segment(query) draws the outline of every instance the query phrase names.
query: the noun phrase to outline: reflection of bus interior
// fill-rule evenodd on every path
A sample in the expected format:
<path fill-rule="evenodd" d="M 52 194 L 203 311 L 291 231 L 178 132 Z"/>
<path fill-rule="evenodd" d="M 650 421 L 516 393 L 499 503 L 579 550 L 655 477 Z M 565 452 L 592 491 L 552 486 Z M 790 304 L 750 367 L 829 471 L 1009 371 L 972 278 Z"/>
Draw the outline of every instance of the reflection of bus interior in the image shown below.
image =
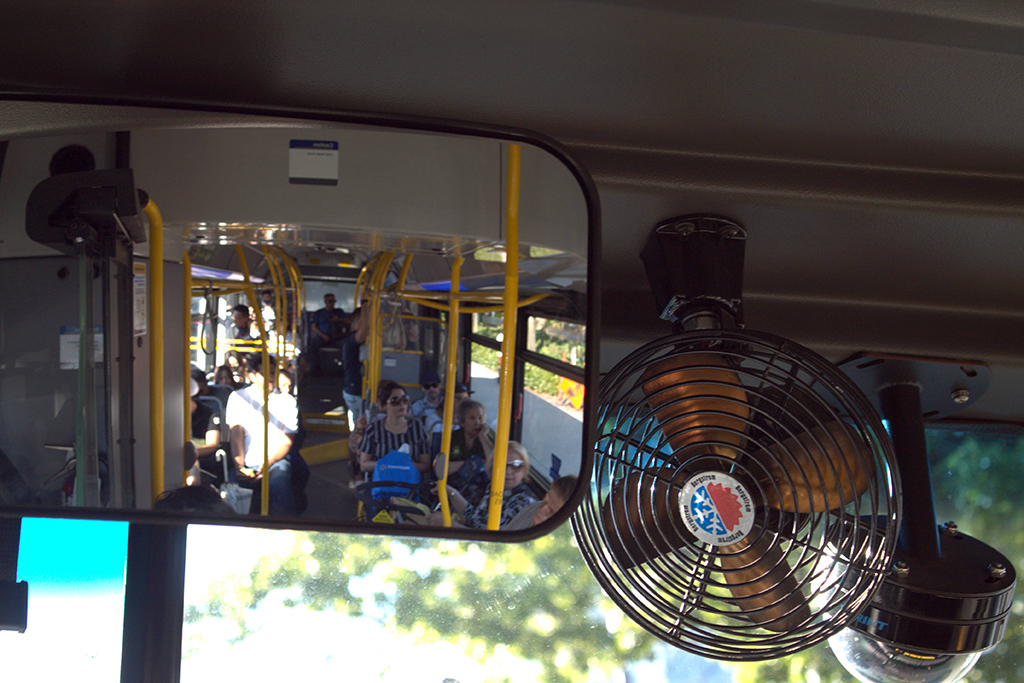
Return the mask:
<path fill-rule="evenodd" d="M 523 475 L 531 497 L 540 500 L 559 477 L 579 475 L 583 445 L 582 383 L 587 312 L 587 212 L 576 180 L 562 162 L 542 149 L 494 140 L 343 128 L 317 131 L 318 143 L 306 128 L 168 129 L 144 125 L 129 133 L 20 138 L 9 142 L 3 178 L 13 201 L 28 206 L 25 226 L 9 225 L 0 274 L 10 284 L 1 320 L 5 329 L 40 329 L 4 346 L 4 400 L 0 406 L 0 447 L 4 460 L 3 501 L 13 506 L 148 509 L 159 494 L 163 509 L 179 505 L 173 492 L 183 484 L 214 488 L 238 512 L 339 523 L 403 519 L 401 512 L 376 492 L 381 476 L 372 463 L 390 453 L 358 451 L 353 446 L 368 432 L 367 444 L 400 446 L 390 435 L 424 432 L 409 457 L 421 474 L 401 499 L 452 524 L 445 487 L 436 484 L 458 470 L 451 439 L 461 440 L 457 399 L 475 400 L 486 419 L 486 474 L 492 490 L 500 490 L 510 441 L 529 452 Z M 406 414 L 390 420 L 386 397 L 376 395 L 382 380 L 395 381 L 409 400 Z M 157 248 L 165 254 L 159 265 L 148 257 Z"/>
<path fill-rule="evenodd" d="M 453 376 L 447 366 L 449 313 L 439 297 L 417 298 L 449 286 L 447 280 L 419 282 L 419 274 L 444 275 L 447 259 L 428 253 L 410 255 L 407 268 L 405 259 L 381 254 L 364 256 L 344 248 L 322 246 L 301 254 L 294 260 L 301 277 L 298 288 L 272 284 L 270 263 L 292 257 L 254 250 L 253 275 L 271 353 L 283 360 L 275 390 L 295 395 L 303 429 L 301 454 L 312 472 L 303 497 L 306 517 L 332 519 L 367 519 L 358 484 L 367 483 L 369 473 L 362 472 L 348 441 L 362 414 L 364 420 L 384 415 L 375 392 L 379 380 L 394 380 L 406 390 L 410 406 L 424 400 L 432 413 L 417 416 L 435 430 L 431 435 L 434 456 L 441 451 L 439 423 L 445 410 L 444 380 L 433 391 L 441 391 L 433 405 L 425 394 L 424 377 L 453 378 L 454 400 L 467 399 L 482 404 L 488 430 L 497 430 L 504 314 L 493 311 L 498 288 L 479 290 L 481 304 L 472 305 L 472 290 L 463 289 Z M 533 287 L 520 298 L 532 300 L 518 312 L 519 325 L 514 360 L 510 438 L 523 444 L 530 454 L 529 482 L 539 500 L 558 477 L 579 472 L 582 425 L 585 309 L 579 308 L 579 293 Z M 226 278 L 237 277 L 235 250 L 211 251 L 206 264 L 192 263 L 193 279 L 191 365 L 203 372 L 215 393 L 228 372 L 235 384 L 245 383 L 247 356 L 262 347 L 255 312 L 235 280 L 200 280 L 199 275 L 216 271 Z M 490 259 L 495 248 L 479 250 L 480 259 L 468 258 L 462 267 L 462 281 L 502 279 L 502 262 Z M 230 312 L 240 305 L 250 310 L 246 335 L 234 325 Z M 544 249 L 532 250 L 547 260 L 573 258 Z M 382 267 L 384 287 L 377 293 L 369 284 Z M 457 404 L 451 408 L 453 430 L 458 428 Z M 347 397 L 358 394 L 360 405 L 354 410 Z M 390 518 L 403 519 L 396 506 L 391 506 Z M 420 490 L 415 494 L 436 504 L 435 498 Z M 378 314 L 371 318 L 376 293 Z M 353 363 L 358 390 L 352 385 Z"/>

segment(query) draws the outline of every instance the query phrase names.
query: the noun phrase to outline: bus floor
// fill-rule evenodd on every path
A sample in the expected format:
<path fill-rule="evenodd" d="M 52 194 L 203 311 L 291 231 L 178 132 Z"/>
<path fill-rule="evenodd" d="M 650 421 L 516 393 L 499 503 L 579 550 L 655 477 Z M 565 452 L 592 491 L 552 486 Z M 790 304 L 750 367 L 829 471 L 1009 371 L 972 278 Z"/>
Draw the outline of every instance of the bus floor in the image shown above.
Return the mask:
<path fill-rule="evenodd" d="M 309 432 L 303 445 L 302 453 L 310 467 L 310 478 L 305 490 L 308 501 L 308 507 L 301 517 L 331 520 L 355 520 L 358 509 L 358 501 L 354 491 L 349 487 L 350 473 L 347 445 L 347 437 L 338 438 L 339 434 L 323 432 Z"/>

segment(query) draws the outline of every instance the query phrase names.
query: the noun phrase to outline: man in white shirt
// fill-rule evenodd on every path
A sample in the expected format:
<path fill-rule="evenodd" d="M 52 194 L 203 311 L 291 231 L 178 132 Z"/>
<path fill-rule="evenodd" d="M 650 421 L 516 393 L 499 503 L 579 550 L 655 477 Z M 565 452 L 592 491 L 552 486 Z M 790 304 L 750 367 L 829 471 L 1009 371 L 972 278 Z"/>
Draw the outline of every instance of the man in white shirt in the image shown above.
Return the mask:
<path fill-rule="evenodd" d="M 226 409 L 226 421 L 230 430 L 231 455 L 239 469 L 241 483 L 248 488 L 261 489 L 264 472 L 264 419 L 263 415 L 264 377 L 262 370 L 262 354 L 253 354 L 249 357 L 248 378 L 251 385 L 230 394 Z M 292 486 L 292 461 L 288 458 L 298 426 L 298 414 L 296 401 L 290 394 L 274 393 L 272 379 L 269 388 L 269 419 L 267 427 L 267 458 L 269 482 L 270 515 L 292 515 L 296 513 L 295 497 Z M 276 357 L 270 356 L 270 378 L 276 377 L 277 369 Z"/>

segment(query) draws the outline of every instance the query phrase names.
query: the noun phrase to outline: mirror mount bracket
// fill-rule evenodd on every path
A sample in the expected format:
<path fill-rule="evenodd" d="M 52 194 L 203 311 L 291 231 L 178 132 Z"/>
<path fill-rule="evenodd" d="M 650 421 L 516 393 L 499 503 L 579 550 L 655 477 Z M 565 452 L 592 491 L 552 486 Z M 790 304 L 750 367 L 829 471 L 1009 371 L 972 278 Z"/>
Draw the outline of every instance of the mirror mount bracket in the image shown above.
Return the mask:
<path fill-rule="evenodd" d="M 45 179 L 35 187 L 29 197 L 26 209 L 26 232 L 32 240 L 71 256 L 87 253 L 95 257 L 114 257 L 118 251 L 117 246 L 145 242 L 145 233 L 139 215 L 139 203 L 131 169 L 117 169 L 61 174 Z"/>

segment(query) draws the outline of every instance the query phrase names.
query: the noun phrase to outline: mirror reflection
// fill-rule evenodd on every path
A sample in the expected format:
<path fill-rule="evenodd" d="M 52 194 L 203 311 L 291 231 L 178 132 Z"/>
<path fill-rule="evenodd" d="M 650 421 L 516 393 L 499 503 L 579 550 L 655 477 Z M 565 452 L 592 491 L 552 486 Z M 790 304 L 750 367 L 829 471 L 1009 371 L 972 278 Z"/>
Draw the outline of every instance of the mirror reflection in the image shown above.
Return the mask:
<path fill-rule="evenodd" d="M 262 516 L 311 524 L 410 525 L 461 530 L 522 530 L 549 519 L 572 497 L 582 466 L 586 346 L 588 214 L 580 185 L 564 163 L 540 148 L 494 139 L 293 121 L 210 127 L 135 126 L 57 137 L 11 136 L 0 176 L 0 273 L 7 294 L 0 308 L 0 504 L 7 508 L 165 510 L 205 517 Z"/>

